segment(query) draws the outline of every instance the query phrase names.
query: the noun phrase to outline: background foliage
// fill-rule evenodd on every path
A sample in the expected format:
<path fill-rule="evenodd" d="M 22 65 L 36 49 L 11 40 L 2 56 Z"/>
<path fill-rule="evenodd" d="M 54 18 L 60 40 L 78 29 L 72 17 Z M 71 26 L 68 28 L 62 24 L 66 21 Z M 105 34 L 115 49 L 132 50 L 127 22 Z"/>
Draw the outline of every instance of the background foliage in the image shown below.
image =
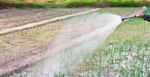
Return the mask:
<path fill-rule="evenodd" d="M 0 7 L 13 7 L 11 6 L 20 7 L 104 7 L 108 6 L 115 7 L 135 7 L 139 6 L 138 7 L 146 5 L 148 6 L 150 5 L 149 1 L 150 3 L 150 0 L 0 0 Z"/>

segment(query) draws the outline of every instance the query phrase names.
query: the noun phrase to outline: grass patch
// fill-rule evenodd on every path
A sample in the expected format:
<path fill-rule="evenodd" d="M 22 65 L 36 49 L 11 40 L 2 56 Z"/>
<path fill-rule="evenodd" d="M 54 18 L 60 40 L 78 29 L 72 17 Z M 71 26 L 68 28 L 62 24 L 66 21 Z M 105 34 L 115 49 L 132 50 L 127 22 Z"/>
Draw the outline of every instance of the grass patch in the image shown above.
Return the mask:
<path fill-rule="evenodd" d="M 142 2 L 137 2 L 133 1 L 121 2 L 115 2 L 111 1 L 107 3 L 110 4 L 108 5 L 115 7 L 140 7 L 146 5 Z M 147 5 L 148 5 L 148 4 L 147 3 Z"/>
<path fill-rule="evenodd" d="M 3 8 L 8 8 L 12 7 L 21 8 L 44 8 L 49 7 L 53 8 L 58 7 L 63 7 L 54 3 L 0 3 L 0 7 Z"/>
<path fill-rule="evenodd" d="M 37 2 L 27 3 L 22 1 L 8 2 L 2 1 L 4 2 L 0 2 L 0 7 L 10 7 L 25 8 L 38 8 L 49 7 L 53 8 L 60 7 L 65 7 L 63 8 L 70 7 L 68 8 L 75 7 L 90 7 L 98 4 L 100 2 L 97 0 L 70 0 L 66 1 L 60 1 L 46 2 Z"/>
<path fill-rule="evenodd" d="M 94 6 L 99 4 L 101 2 L 97 0 L 69 0 L 64 3 L 65 5 L 65 7 L 85 7 L 86 5 L 86 7 L 90 6 Z"/>

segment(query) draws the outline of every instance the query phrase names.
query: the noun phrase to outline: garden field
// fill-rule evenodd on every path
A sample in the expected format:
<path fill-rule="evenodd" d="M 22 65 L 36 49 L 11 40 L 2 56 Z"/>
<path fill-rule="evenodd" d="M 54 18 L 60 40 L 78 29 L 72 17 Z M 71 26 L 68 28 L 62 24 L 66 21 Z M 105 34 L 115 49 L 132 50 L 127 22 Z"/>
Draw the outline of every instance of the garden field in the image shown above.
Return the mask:
<path fill-rule="evenodd" d="M 69 65 L 64 65 L 67 66 L 67 71 L 61 72 L 60 74 L 56 74 L 55 77 L 108 77 L 149 77 L 150 75 L 150 56 L 149 58 L 150 52 L 150 23 L 146 21 L 141 18 L 131 18 L 131 19 L 124 21 L 117 28 L 105 41 L 103 45 L 101 45 L 96 49 L 89 54 L 84 55 L 85 56 L 82 62 L 73 67 L 69 67 Z M 64 32 L 63 30 L 61 31 L 66 33 L 61 38 L 71 35 L 71 38 L 74 38 L 80 36 L 80 31 L 78 32 L 74 32 L 76 29 L 72 23 L 78 22 L 78 24 L 79 17 L 81 21 L 83 17 L 87 19 L 88 17 L 86 14 L 85 16 L 81 16 L 76 18 L 69 19 L 58 22 L 56 22 L 49 24 L 21 31 L 19 31 L 5 35 L 2 35 L 0 39 L 2 40 L 1 43 L 1 49 L 8 50 L 13 49 L 13 52 L 5 52 L 1 51 L 1 54 L 11 55 L 15 55 L 12 58 L 22 55 L 24 53 L 29 53 L 28 51 L 20 52 L 22 46 L 26 49 L 30 50 L 31 49 L 41 48 L 52 43 L 59 33 L 59 30 L 61 30 L 67 21 L 67 24 L 70 23 L 68 26 L 71 26 L 68 28 L 65 27 Z M 53 70 L 57 70 L 58 72 L 59 67 L 55 67 L 55 66 L 59 65 L 59 58 L 61 57 L 65 58 L 68 57 L 72 58 L 75 57 L 79 57 L 75 53 L 76 49 L 68 49 L 68 51 L 64 52 L 64 51 L 59 53 L 59 55 L 52 56 L 52 58 L 47 59 L 49 60 L 44 60 L 40 62 L 35 63 L 27 68 L 28 69 L 22 69 L 22 70 L 18 72 L 14 72 L 13 75 L 7 76 L 10 77 L 16 77 L 16 76 L 20 77 L 37 76 L 35 70 L 39 70 L 36 72 L 40 72 L 44 69 L 49 70 L 48 67 L 52 69 Z M 131 13 L 138 8 L 128 8 L 130 7 L 123 8 L 119 7 L 121 8 L 104 8 L 97 12 L 99 14 L 105 13 L 109 13 L 121 15 L 126 15 Z M 78 63 L 78 61 L 71 61 L 69 60 L 71 59 L 66 59 L 62 62 L 64 63 L 69 61 L 69 62 L 74 63 L 72 62 Z M 54 61 L 54 69 L 51 65 L 45 66 L 44 67 L 45 64 L 52 63 L 53 60 Z M 87 27 L 84 24 L 85 28 L 79 28 L 81 31 Z M 4 60 L 0 63 L 5 63 L 6 61 Z M 8 46 L 3 46 L 7 43 Z M 15 41 L 9 41 L 10 39 Z M 63 39 L 61 39 L 65 41 L 67 40 Z M 19 39 L 18 41 L 15 39 Z M 10 57 L 7 61 L 9 61 Z M 41 75 L 42 77 L 41 73 L 38 73 Z M 87 31 L 89 30 L 84 30 Z M 7 38 L 9 39 L 4 39 Z"/>
<path fill-rule="evenodd" d="M 61 16 L 68 15 L 93 9 L 98 8 L 98 10 L 90 13 L 61 20 L 57 19 L 53 22 L 48 22 L 44 24 L 35 26 L 31 28 L 27 28 L 22 30 L 13 31 L 8 33 L 0 34 L 0 76 L 9 77 L 150 77 L 150 23 L 142 18 L 133 17 L 124 21 L 123 22 L 121 18 L 130 14 L 135 14 L 140 7 L 146 6 L 150 6 L 150 0 L 0 0 L 0 31 L 2 32 L 17 27 L 22 27 L 22 25 L 29 25 L 35 22 L 45 21 L 53 18 Z"/>

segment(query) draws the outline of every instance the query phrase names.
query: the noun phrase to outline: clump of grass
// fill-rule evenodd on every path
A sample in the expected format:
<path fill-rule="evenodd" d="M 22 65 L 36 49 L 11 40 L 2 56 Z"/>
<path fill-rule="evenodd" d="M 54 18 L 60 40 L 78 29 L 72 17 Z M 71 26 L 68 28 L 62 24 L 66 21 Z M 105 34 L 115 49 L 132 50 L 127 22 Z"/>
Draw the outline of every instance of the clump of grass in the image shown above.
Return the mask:
<path fill-rule="evenodd" d="M 12 7 L 21 8 L 39 8 L 52 7 L 57 7 L 59 6 L 53 3 L 0 3 L 0 7 L 3 8 L 7 8 L 8 6 L 8 8 Z"/>
<path fill-rule="evenodd" d="M 101 2 L 97 0 L 68 0 L 67 2 L 66 0 L 65 7 L 78 7 L 91 6 L 97 5 Z"/>
<path fill-rule="evenodd" d="M 115 7 L 138 7 L 146 5 L 142 2 L 129 1 L 125 2 L 108 2 L 109 5 Z"/>

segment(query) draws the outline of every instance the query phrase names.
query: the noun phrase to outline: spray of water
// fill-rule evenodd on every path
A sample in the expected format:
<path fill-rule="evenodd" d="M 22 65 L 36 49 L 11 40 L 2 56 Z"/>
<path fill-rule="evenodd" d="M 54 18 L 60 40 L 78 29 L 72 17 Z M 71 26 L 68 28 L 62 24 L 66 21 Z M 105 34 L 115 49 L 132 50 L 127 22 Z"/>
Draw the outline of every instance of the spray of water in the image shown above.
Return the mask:
<path fill-rule="evenodd" d="M 73 18 L 66 20 L 64 25 L 61 29 L 53 45 L 54 46 L 54 50 L 58 51 L 58 50 L 60 51 L 52 55 L 46 59 L 37 63 L 33 66 L 30 68 L 28 68 L 20 73 L 16 74 L 16 76 L 35 77 L 54 77 L 56 73 L 57 74 L 64 73 L 70 69 L 71 69 L 80 63 L 83 62 L 86 55 L 93 53 L 94 50 L 103 43 L 107 36 L 111 34 L 121 22 L 121 17 L 117 15 L 93 13 L 93 14 L 84 15 L 82 16 Z"/>

